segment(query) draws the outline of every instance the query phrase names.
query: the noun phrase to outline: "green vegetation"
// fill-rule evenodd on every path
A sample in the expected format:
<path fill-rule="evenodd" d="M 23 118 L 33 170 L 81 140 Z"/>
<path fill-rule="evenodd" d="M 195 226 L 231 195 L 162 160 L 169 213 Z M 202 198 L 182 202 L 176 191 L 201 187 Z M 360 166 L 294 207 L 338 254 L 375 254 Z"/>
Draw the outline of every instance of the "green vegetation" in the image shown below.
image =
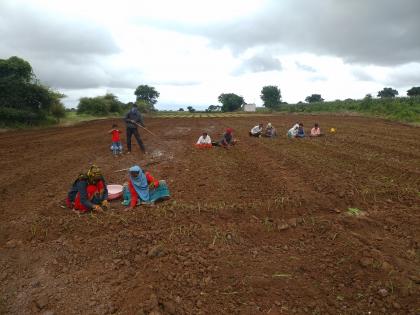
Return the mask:
<path fill-rule="evenodd" d="M 333 101 L 331 102 L 303 103 L 292 105 L 286 105 L 281 108 L 282 111 L 293 113 L 311 113 L 330 112 L 341 113 L 351 112 L 377 116 L 404 122 L 420 122 L 420 97 L 400 97 L 396 98 L 392 97 L 388 98 L 373 99 L 369 94 L 363 100 L 356 100 L 348 99 L 343 101 L 339 100 Z"/>
<path fill-rule="evenodd" d="M 347 213 L 351 215 L 358 216 L 360 214 L 361 210 L 357 208 L 348 208 Z"/>
<path fill-rule="evenodd" d="M 307 96 L 305 99 L 306 102 L 310 103 L 323 102 L 324 100 L 321 96 L 320 94 L 312 94 L 311 96 Z"/>
<path fill-rule="evenodd" d="M 398 91 L 394 89 L 386 87 L 386 88 L 382 89 L 384 90 L 379 91 L 377 96 L 381 98 L 393 98 L 398 95 Z"/>
<path fill-rule="evenodd" d="M 120 116 L 130 108 L 133 103 L 126 104 L 118 100 L 117 96 L 110 93 L 103 96 L 89 97 L 82 97 L 77 107 L 77 113 L 65 108 L 61 101 L 66 96 L 41 84 L 34 74 L 31 66 L 27 61 L 15 56 L 8 59 L 0 59 L 0 127 L 22 127 L 34 125 L 49 125 L 62 122 L 67 123 L 105 117 L 115 117 Z M 258 108 L 256 112 L 271 114 L 275 111 L 293 113 L 346 113 L 351 112 L 382 117 L 403 122 L 420 123 L 420 87 L 413 87 L 407 91 L 407 97 L 396 97 L 399 91 L 387 86 L 377 93 L 378 98 L 374 99 L 371 94 L 367 94 L 365 98 L 360 100 L 347 99 L 325 102 L 320 94 L 313 94 L 305 98 L 306 103 L 300 102 L 298 104 L 290 105 L 282 101 L 280 88 L 273 85 L 263 86 L 260 96 L 265 108 Z M 246 103 L 243 97 L 233 93 L 223 93 L 219 95 L 218 100 L 222 105 L 210 105 L 204 112 L 212 117 L 221 112 L 225 113 L 230 112 L 241 115 L 240 109 Z M 135 90 L 136 104 L 140 112 L 153 114 L 157 112 L 154 106 L 160 94 L 154 87 L 146 85 L 139 85 Z M 186 117 L 203 117 L 207 116 L 188 105 L 187 112 L 181 107 L 177 112 Z M 172 112 L 161 115 L 179 116 Z"/>
<path fill-rule="evenodd" d="M 219 95 L 218 100 L 222 105 L 221 111 L 226 112 L 232 112 L 241 108 L 241 106 L 245 104 L 244 98 L 241 96 L 237 95 L 233 93 L 223 93 Z"/>
<path fill-rule="evenodd" d="M 37 80 L 30 64 L 26 61 L 20 58 L 14 56 L 7 59 L 0 59 L 0 126 L 13 126 L 36 125 L 43 123 L 51 123 L 51 116 L 58 120 L 63 117 L 65 111 L 64 106 L 61 102 L 64 95 L 50 89 L 50 88 L 43 85 Z"/>
<path fill-rule="evenodd" d="M 66 114 L 65 118 L 63 118 L 60 122 L 60 124 L 65 125 L 70 125 L 81 122 L 99 119 L 112 118 L 120 118 L 121 120 L 121 114 L 112 114 L 105 116 L 100 117 L 98 116 L 87 114 L 79 114 L 75 111 L 67 111 Z"/>
<path fill-rule="evenodd" d="M 106 116 L 117 113 L 121 113 L 127 109 L 127 105 L 119 101 L 115 95 L 108 93 L 107 95 L 90 98 L 88 97 L 84 97 L 80 99 L 77 109 L 77 114 L 84 114 L 96 116 Z"/>
<path fill-rule="evenodd" d="M 139 111 L 144 113 L 157 111 L 156 110 L 154 106 L 155 105 L 160 94 L 159 92 L 154 89 L 156 88 L 146 85 L 139 85 L 136 89 L 134 93 L 136 96 L 136 103 L 139 109 Z"/>
<path fill-rule="evenodd" d="M 276 109 L 280 106 L 281 102 L 281 93 L 280 89 L 276 86 L 264 86 L 262 90 L 261 89 L 261 94 L 260 96 L 264 104 L 264 107 L 271 109 Z"/>

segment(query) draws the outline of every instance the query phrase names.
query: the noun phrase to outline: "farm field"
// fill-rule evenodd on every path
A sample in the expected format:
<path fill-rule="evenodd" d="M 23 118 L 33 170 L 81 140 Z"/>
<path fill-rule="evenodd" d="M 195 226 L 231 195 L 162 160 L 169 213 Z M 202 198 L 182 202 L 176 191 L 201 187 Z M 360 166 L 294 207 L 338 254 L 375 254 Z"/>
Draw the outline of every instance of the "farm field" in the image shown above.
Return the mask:
<path fill-rule="evenodd" d="M 373 118 L 319 115 L 278 115 L 255 117 L 147 118 L 146 124 L 159 138 L 140 132 L 150 153 L 145 160 L 134 142 L 133 154 L 114 158 L 109 150 L 110 137 L 107 133 L 115 119 L 86 122 L 74 126 L 0 133 L 0 168 L 0 314 L 335 314 L 420 314 L 420 128 Z M 92 162 L 101 167 L 108 183 L 124 183 L 126 172 L 113 172 L 138 163 L 169 184 L 172 198 L 153 207 L 140 207 L 128 212 L 118 201 L 112 202 L 112 209 L 104 213 L 79 216 L 61 207 L 71 184 L 81 171 L 86 171 Z M 230 150 L 219 148 L 198 151 L 192 145 L 204 129 L 217 141 L 226 127 L 232 127 L 240 143 Z M 296 120 L 302 121 L 307 129 L 317 120 L 323 130 L 335 127 L 337 132 L 318 139 L 287 139 L 284 135 Z M 280 135 L 277 139 L 249 138 L 247 131 L 260 121 L 273 123 Z"/>

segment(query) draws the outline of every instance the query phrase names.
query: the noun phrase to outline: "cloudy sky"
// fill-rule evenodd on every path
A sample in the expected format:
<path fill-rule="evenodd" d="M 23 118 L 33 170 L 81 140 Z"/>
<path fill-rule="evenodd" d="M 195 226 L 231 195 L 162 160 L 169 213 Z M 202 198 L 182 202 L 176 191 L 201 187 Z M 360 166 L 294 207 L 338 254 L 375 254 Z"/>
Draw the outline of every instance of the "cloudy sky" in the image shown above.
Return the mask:
<path fill-rule="evenodd" d="M 246 102 L 261 105 L 260 92 L 264 85 L 277 85 L 281 90 L 283 101 L 295 103 L 314 93 L 321 94 L 326 100 L 361 98 L 368 93 L 374 94 L 385 86 L 397 89 L 402 96 L 409 87 L 420 86 L 420 0 L 414 0 L 170 0 L 121 0 L 117 1 L 79 0 L 0 0 L 0 58 L 4 59 L 14 55 L 24 58 L 31 63 L 38 78 L 44 83 L 66 94 L 65 104 L 69 107 L 76 106 L 80 97 L 102 95 L 108 92 L 114 93 L 124 102 L 133 101 L 135 87 L 143 83 L 154 86 L 160 93 L 157 109 L 175 109 L 192 105 L 197 108 L 205 108 L 211 104 L 217 104 L 218 94 L 231 92 L 242 95 Z"/>

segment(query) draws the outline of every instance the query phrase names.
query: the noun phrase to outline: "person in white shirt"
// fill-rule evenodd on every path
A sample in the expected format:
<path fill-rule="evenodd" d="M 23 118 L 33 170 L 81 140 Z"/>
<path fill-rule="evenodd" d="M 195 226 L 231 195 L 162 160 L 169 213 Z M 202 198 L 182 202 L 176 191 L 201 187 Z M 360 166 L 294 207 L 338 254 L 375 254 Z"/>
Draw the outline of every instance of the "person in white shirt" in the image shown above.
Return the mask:
<path fill-rule="evenodd" d="M 211 139 L 207 132 L 203 132 L 203 133 L 199 138 L 196 144 L 197 147 L 211 147 L 212 145 Z"/>
<path fill-rule="evenodd" d="M 297 123 L 288 131 L 287 136 L 290 138 L 295 138 L 298 132 L 299 128 L 299 123 Z"/>
<path fill-rule="evenodd" d="M 250 136 L 256 137 L 260 137 L 262 133 L 263 129 L 263 125 L 261 122 L 260 124 L 253 127 L 249 133 Z"/>

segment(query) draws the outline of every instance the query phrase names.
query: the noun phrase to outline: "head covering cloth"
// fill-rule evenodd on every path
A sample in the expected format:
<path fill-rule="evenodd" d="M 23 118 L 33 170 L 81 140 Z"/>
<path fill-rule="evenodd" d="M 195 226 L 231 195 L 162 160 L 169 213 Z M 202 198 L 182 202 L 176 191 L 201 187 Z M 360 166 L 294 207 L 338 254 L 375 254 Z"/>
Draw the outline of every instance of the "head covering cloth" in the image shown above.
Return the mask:
<path fill-rule="evenodd" d="M 129 177 L 131 182 L 133 186 L 140 198 L 144 201 L 149 201 L 150 198 L 148 184 L 146 176 L 140 166 L 136 165 L 135 165 L 130 168 L 129 169 Z M 138 177 L 133 177 L 131 173 L 138 173 Z"/>

